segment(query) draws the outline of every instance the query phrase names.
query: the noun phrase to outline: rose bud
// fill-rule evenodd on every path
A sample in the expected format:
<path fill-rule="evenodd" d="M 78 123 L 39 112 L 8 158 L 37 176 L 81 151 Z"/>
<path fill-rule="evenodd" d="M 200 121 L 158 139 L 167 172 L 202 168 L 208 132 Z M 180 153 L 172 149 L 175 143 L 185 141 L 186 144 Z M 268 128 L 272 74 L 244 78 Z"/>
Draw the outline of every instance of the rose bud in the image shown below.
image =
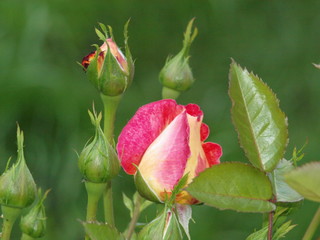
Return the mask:
<path fill-rule="evenodd" d="M 190 46 L 197 34 L 197 29 L 196 27 L 192 34 L 192 26 L 194 19 L 192 19 L 189 23 L 186 31 L 184 35 L 183 47 L 181 51 L 177 55 L 172 58 L 168 58 L 166 62 L 159 75 L 159 79 L 163 86 L 162 94 L 163 98 L 170 98 L 175 99 L 179 96 L 181 92 L 183 92 L 187 90 L 193 85 L 194 79 L 191 69 L 189 65 L 189 57 L 190 59 L 189 52 Z"/>
<path fill-rule="evenodd" d="M 23 134 L 18 125 L 17 132 L 17 142 L 18 148 L 17 152 L 18 154 L 16 163 L 14 164 L 1 175 L 0 180 L 0 201 L 1 205 L 12 208 L 25 208 L 29 206 L 34 202 L 36 195 L 36 186 L 33 178 L 26 164 L 23 149 L 24 138 Z"/>
<path fill-rule="evenodd" d="M 147 104 L 141 107 L 123 129 L 118 139 L 117 150 L 122 166 L 125 172 L 135 176 L 135 183 L 140 194 L 149 200 L 159 202 L 163 202 L 168 198 L 174 187 L 184 175 L 188 174 L 188 178 L 186 182 L 186 186 L 201 172 L 213 165 L 219 163 L 222 152 L 221 146 L 215 143 L 209 142 L 204 142 L 209 134 L 209 128 L 206 124 L 202 123 L 203 113 L 198 105 L 194 104 L 189 104 L 185 106 L 179 105 L 173 100 L 166 99 Z M 182 204 L 195 204 L 199 202 L 184 190 L 176 196 L 175 202 Z"/>
<path fill-rule="evenodd" d="M 26 239 L 32 238 L 40 238 L 44 236 L 46 231 L 46 217 L 45 208 L 43 203 L 49 191 L 47 191 L 42 197 L 41 190 L 39 190 L 38 196 L 38 200 L 37 202 L 26 215 L 21 218 L 20 227 L 20 228 Z"/>
<path fill-rule="evenodd" d="M 82 151 L 79 157 L 78 165 L 81 173 L 82 173 L 85 180 L 90 182 L 97 183 L 105 183 L 110 180 L 118 174 L 120 167 L 119 161 L 117 155 L 115 151 L 106 138 L 100 126 L 100 122 L 102 118 L 101 112 L 97 117 L 95 111 L 93 115 L 89 110 L 89 114 L 92 123 L 95 127 L 95 135 L 93 139 Z"/>
<path fill-rule="evenodd" d="M 88 55 L 84 57 L 81 64 L 86 72 L 88 78 L 91 83 L 104 95 L 113 97 L 121 95 L 131 83 L 133 78 L 134 72 L 134 66 L 132 58 L 127 42 L 128 38 L 127 33 L 128 22 L 125 26 L 124 34 L 125 38 L 125 56 L 118 47 L 114 40 L 111 27 L 109 25 L 109 30 L 111 37 L 108 36 L 108 32 L 106 28 L 103 24 L 99 24 L 103 32 L 96 29 L 97 34 L 104 43 L 99 47 L 96 44 L 96 51 L 92 52 Z"/>

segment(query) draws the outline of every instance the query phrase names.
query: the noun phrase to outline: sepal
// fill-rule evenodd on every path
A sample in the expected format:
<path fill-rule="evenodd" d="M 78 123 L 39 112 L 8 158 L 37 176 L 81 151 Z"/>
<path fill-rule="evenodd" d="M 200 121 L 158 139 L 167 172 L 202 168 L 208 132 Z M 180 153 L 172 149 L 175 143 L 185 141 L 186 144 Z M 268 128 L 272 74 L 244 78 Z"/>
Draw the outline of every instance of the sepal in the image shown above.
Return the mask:
<path fill-rule="evenodd" d="M 165 207 L 163 211 L 151 222 L 144 227 L 140 232 L 138 236 L 138 240 L 151 240 L 149 239 L 158 240 L 181 240 L 183 239 L 182 234 L 176 214 L 170 209 L 166 207 Z"/>
<path fill-rule="evenodd" d="M 32 207 L 28 214 L 27 214 L 21 218 L 20 227 L 21 231 L 25 234 L 33 238 L 40 238 L 44 236 L 46 231 L 46 217 L 45 208 L 43 203 L 49 192 L 47 190 L 43 196 L 40 189 L 39 188 L 38 195 L 38 201 L 34 207 Z"/>
<path fill-rule="evenodd" d="M 134 181 L 137 189 L 140 195 L 150 201 L 160 203 L 162 202 L 157 195 L 151 188 L 144 179 L 140 172 L 138 168 L 137 167 L 137 171 L 134 177 Z"/>

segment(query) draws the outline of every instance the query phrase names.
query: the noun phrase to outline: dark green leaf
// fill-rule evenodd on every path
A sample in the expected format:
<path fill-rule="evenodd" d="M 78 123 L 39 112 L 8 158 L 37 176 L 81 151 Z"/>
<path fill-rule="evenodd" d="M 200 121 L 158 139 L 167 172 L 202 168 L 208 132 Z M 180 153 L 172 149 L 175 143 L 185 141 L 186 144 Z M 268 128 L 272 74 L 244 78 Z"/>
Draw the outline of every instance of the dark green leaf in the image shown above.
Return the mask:
<path fill-rule="evenodd" d="M 234 162 L 224 163 L 215 165 L 201 173 L 189 186 L 186 190 L 199 200 L 209 205 L 222 209 L 230 209 L 245 212 L 267 212 L 275 210 L 275 205 L 269 201 L 272 197 L 272 188 L 271 183 L 265 173 L 256 168 L 246 164 Z"/>
<path fill-rule="evenodd" d="M 304 198 L 288 185 L 284 180 L 284 175 L 293 169 L 294 169 L 292 162 L 282 159 L 279 163 L 274 171 L 270 174 L 270 178 L 273 184 L 273 190 L 277 200 L 277 202 L 295 202 L 300 201 Z"/>
<path fill-rule="evenodd" d="M 293 170 L 287 174 L 285 176 L 285 180 L 289 185 L 303 196 L 308 199 L 313 201 L 320 202 L 320 162 L 313 162 L 304 165 Z"/>
<path fill-rule="evenodd" d="M 255 75 L 242 68 L 234 62 L 232 62 L 229 75 L 229 94 L 232 101 L 232 107 L 231 112 L 233 122 L 238 133 L 240 143 L 244 150 L 247 157 L 252 164 L 262 170 L 268 172 L 272 171 L 283 156 L 288 140 L 287 121 L 284 113 L 280 110 L 278 100 L 270 88 Z"/>
<path fill-rule="evenodd" d="M 95 222 L 94 223 L 82 222 L 83 225 L 86 233 L 90 238 L 92 240 L 111 240 L 109 239 L 116 240 L 125 240 L 125 238 L 118 232 L 116 228 L 111 226 L 108 224 L 99 223 Z"/>

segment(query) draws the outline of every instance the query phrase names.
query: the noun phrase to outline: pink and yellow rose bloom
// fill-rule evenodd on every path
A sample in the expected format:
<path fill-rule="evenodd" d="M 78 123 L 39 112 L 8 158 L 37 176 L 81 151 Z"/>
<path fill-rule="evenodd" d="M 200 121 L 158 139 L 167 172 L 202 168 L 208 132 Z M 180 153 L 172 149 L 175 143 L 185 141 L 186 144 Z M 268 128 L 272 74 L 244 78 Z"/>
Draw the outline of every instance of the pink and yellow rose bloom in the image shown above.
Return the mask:
<path fill-rule="evenodd" d="M 163 202 L 167 196 L 171 193 L 174 187 L 184 175 L 188 174 L 187 186 L 201 172 L 215 164 L 219 164 L 222 153 L 222 149 L 220 145 L 212 142 L 204 142 L 209 135 L 210 130 L 208 126 L 202 122 L 203 116 L 203 112 L 197 104 L 179 105 L 173 100 L 166 99 L 147 104 L 141 107 L 123 129 L 118 139 L 117 150 L 121 164 L 125 172 L 129 174 L 134 175 L 138 191 L 142 195 L 150 200 Z M 186 191 L 182 191 L 176 198 L 176 202 L 182 204 L 195 204 L 199 202 Z"/>

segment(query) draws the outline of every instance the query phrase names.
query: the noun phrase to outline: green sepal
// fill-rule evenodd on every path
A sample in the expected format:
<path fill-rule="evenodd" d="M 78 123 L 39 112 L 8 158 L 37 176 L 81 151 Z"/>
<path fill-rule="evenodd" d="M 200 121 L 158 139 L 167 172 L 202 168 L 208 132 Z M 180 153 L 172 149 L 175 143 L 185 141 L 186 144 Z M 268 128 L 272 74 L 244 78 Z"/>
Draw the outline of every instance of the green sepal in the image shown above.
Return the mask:
<path fill-rule="evenodd" d="M 6 170 L 0 177 L 0 204 L 10 207 L 19 208 L 25 208 L 29 206 L 34 202 L 36 195 L 36 185 L 32 176 L 27 166 L 25 159 L 23 150 L 24 138 L 23 134 L 18 125 L 17 130 L 17 139 L 18 151 L 17 161 L 9 169 L 7 164 Z"/>
<path fill-rule="evenodd" d="M 100 90 L 100 83 L 99 85 L 100 77 L 100 72 L 98 68 L 98 57 L 100 53 L 101 52 L 99 46 L 98 49 L 96 51 L 94 58 L 91 60 L 89 65 L 86 71 L 86 74 L 88 79 L 99 92 Z"/>
<path fill-rule="evenodd" d="M 128 73 L 126 73 L 124 69 L 123 70 L 116 59 L 112 54 L 110 50 L 110 46 L 105 56 L 100 75 L 99 80 L 99 88 L 102 94 L 109 96 L 118 96 L 125 92 L 126 89 L 128 85 Z"/>
<path fill-rule="evenodd" d="M 37 202 L 24 217 L 23 215 L 20 222 L 20 228 L 23 233 L 33 238 L 40 238 L 44 236 L 46 232 L 46 217 L 45 208 L 43 203 L 49 192 L 47 190 L 43 196 L 40 189 L 39 188 L 38 195 L 38 200 Z"/>
<path fill-rule="evenodd" d="M 148 224 L 139 232 L 138 236 L 138 240 L 151 240 L 149 239 L 158 240 L 182 240 L 182 234 L 178 220 L 176 214 L 168 208 L 166 206 L 161 213 L 152 221 Z"/>
<path fill-rule="evenodd" d="M 208 205 L 216 207 L 220 209 L 230 209 L 242 212 L 269 212 L 275 210 L 275 205 L 269 201 L 272 199 L 272 186 L 270 181 L 266 174 L 253 166 L 237 162 L 227 162 L 219 164 L 213 166 L 200 173 L 186 189 L 192 196 Z"/>
<path fill-rule="evenodd" d="M 126 23 L 124 27 L 124 38 L 125 50 L 125 54 L 127 62 L 129 75 L 128 78 L 127 86 L 128 88 L 131 84 L 133 80 L 135 70 L 134 66 L 134 62 L 132 56 L 128 43 L 128 27 L 130 22 L 130 18 Z"/>
<path fill-rule="evenodd" d="M 161 201 L 153 190 L 152 190 L 144 179 L 140 172 L 138 168 L 137 167 L 137 171 L 134 177 L 134 180 L 137 190 L 141 196 L 153 202 L 159 203 L 163 203 Z"/>
<path fill-rule="evenodd" d="M 96 183 L 104 183 L 110 180 L 116 176 L 119 172 L 120 168 L 120 164 L 116 153 L 114 149 L 108 141 L 105 136 L 100 126 L 100 122 L 102 118 L 101 113 L 97 115 L 94 110 L 92 114 L 89 110 L 89 115 L 92 123 L 95 127 L 95 135 L 93 139 L 82 151 L 79 157 L 78 164 L 81 173 L 82 173 L 85 180 Z"/>
<path fill-rule="evenodd" d="M 287 119 L 285 115 L 279 107 L 279 102 L 272 90 L 260 79 L 252 73 L 249 73 L 246 69 L 242 69 L 238 64 L 232 61 L 229 74 L 229 93 L 232 103 L 231 115 L 233 123 L 237 131 L 240 144 L 250 162 L 256 167 L 266 172 L 270 172 L 276 167 L 278 163 L 283 157 L 288 140 Z"/>

